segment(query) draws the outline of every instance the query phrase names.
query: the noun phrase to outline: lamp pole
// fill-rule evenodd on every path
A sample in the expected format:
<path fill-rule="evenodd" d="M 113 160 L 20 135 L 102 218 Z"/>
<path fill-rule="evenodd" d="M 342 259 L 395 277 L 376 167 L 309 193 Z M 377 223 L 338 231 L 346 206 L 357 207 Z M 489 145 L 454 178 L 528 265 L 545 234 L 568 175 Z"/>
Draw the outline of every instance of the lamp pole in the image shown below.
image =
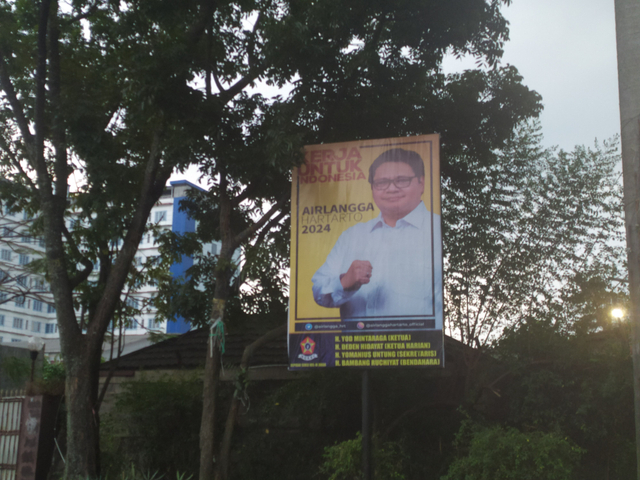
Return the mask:
<path fill-rule="evenodd" d="M 28 344 L 29 352 L 30 350 L 31 366 L 30 381 L 32 384 L 34 380 L 35 366 L 38 355 L 42 347 L 44 342 L 40 338 L 31 336 L 29 339 Z"/>

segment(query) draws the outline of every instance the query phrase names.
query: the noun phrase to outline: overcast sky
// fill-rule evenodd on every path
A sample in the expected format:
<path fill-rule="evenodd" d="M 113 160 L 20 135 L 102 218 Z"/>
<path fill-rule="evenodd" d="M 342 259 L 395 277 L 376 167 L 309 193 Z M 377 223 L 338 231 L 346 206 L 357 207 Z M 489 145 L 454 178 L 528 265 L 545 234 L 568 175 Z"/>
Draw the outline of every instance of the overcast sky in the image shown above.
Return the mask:
<path fill-rule="evenodd" d="M 542 95 L 544 108 L 541 118 L 544 136 L 544 143 L 548 146 L 556 145 L 568 150 L 579 144 L 592 145 L 595 139 L 601 140 L 609 138 L 619 133 L 619 117 L 614 9 L 613 0 L 513 0 L 512 5 L 503 9 L 503 13 L 510 23 L 510 39 L 505 48 L 503 62 L 516 66 L 524 78 L 524 83 Z M 465 64 L 456 65 L 451 60 L 446 66 L 447 71 L 464 68 Z"/>

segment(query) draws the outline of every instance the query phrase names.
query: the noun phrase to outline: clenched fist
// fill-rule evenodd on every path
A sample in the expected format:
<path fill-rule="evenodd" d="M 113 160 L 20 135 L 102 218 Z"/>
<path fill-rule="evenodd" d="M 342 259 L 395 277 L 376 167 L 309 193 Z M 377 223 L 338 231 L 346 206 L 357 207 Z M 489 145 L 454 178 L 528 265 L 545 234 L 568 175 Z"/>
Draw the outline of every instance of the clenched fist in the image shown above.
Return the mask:
<path fill-rule="evenodd" d="M 344 290 L 357 290 L 363 285 L 369 283 L 372 275 L 372 266 L 370 262 L 365 260 L 354 260 L 345 274 L 341 275 L 340 280 Z"/>

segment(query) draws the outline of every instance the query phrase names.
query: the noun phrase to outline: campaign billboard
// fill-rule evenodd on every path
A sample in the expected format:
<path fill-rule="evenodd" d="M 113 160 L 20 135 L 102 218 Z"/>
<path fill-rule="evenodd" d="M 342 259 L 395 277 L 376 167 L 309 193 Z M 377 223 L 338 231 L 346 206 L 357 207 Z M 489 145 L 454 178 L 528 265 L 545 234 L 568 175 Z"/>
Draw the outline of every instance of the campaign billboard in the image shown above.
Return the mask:
<path fill-rule="evenodd" d="M 441 234 L 439 135 L 428 135 L 306 146 L 305 163 L 293 171 L 292 183 L 290 305 L 289 312 L 289 369 L 326 368 L 362 368 L 443 367 L 442 239 Z"/>

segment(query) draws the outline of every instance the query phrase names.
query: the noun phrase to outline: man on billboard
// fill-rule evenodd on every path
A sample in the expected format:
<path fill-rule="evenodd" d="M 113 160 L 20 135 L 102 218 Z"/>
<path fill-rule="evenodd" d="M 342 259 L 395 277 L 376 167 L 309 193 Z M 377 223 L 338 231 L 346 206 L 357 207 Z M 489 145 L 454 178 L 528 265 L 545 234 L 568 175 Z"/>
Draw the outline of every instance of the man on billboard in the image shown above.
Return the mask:
<path fill-rule="evenodd" d="M 381 214 L 372 220 L 354 225 L 341 235 L 324 263 L 313 276 L 313 297 L 319 305 L 330 308 L 339 308 L 342 320 L 354 320 L 363 318 L 382 319 L 413 317 L 435 314 L 435 301 L 441 298 L 440 285 L 433 280 L 441 276 L 442 260 L 433 248 L 434 238 L 440 239 L 440 217 L 429 211 L 421 199 L 425 189 L 425 173 L 424 162 L 418 153 L 400 148 L 393 148 L 382 153 L 371 165 L 368 179 L 371 186 L 373 199 Z"/>

